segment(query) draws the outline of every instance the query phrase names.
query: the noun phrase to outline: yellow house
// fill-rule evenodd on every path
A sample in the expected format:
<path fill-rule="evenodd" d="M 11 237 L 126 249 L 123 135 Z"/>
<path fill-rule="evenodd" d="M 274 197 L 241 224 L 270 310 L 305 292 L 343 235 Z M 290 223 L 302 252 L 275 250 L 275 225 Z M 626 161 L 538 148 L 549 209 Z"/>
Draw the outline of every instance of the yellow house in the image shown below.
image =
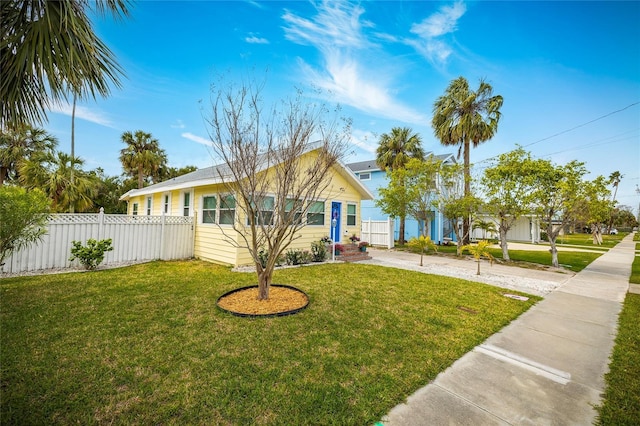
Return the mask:
<path fill-rule="evenodd" d="M 225 164 L 202 169 L 140 189 L 131 190 L 120 197 L 128 203 L 127 211 L 128 215 L 147 216 L 169 215 L 174 216 L 190 216 L 194 218 L 195 233 L 194 246 L 194 257 L 222 264 L 237 265 L 245 265 L 253 263 L 251 257 L 234 226 L 246 222 L 241 209 L 236 209 L 236 197 L 230 189 L 229 181 L 220 178 L 227 168 Z M 353 172 L 340 161 L 332 165 L 328 186 L 312 200 L 304 200 L 309 204 L 305 218 L 299 218 L 306 224 L 296 233 L 296 237 L 288 248 L 293 249 L 309 250 L 312 242 L 328 237 L 344 243 L 353 234 L 360 235 L 361 217 L 360 211 L 361 201 L 373 199 L 373 194 L 364 186 Z M 306 161 L 314 161 L 315 150 L 312 149 L 299 157 Z M 271 190 L 274 195 L 279 185 L 274 181 Z"/>

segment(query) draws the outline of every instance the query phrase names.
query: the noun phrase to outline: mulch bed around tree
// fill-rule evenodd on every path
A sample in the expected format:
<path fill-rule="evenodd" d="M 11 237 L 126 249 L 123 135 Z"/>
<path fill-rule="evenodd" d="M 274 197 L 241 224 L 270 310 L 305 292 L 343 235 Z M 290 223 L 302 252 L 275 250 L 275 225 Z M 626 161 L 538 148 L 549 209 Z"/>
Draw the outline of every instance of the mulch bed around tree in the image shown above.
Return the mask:
<path fill-rule="evenodd" d="M 258 300 L 258 287 L 254 286 L 237 289 L 223 295 L 218 299 L 217 303 L 220 308 L 235 315 L 242 316 L 281 316 L 296 313 L 305 308 L 309 302 L 308 296 L 302 291 L 290 286 L 276 285 L 271 284 L 269 292 L 269 300 Z"/>

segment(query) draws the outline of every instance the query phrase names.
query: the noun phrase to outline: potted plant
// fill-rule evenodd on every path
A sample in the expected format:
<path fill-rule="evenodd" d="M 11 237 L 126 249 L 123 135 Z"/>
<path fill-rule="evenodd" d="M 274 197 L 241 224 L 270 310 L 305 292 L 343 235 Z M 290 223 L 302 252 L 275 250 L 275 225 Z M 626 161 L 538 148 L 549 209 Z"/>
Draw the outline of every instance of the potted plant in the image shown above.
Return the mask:
<path fill-rule="evenodd" d="M 360 251 L 362 252 L 366 252 L 366 250 L 370 243 L 363 241 L 358 244 L 358 246 Z"/>
<path fill-rule="evenodd" d="M 352 242 L 351 243 L 355 245 L 356 243 L 360 241 L 360 240 L 361 239 L 354 234 L 348 239 Z"/>
<path fill-rule="evenodd" d="M 342 244 L 338 243 L 336 243 L 334 249 L 334 251 L 335 255 L 339 255 L 344 251 L 344 247 Z"/>

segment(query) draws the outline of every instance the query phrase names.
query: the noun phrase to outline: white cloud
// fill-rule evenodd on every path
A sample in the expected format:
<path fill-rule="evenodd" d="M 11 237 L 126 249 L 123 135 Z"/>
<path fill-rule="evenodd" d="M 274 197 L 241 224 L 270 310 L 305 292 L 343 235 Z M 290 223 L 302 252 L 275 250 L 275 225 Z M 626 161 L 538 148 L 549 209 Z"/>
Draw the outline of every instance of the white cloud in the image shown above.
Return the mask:
<path fill-rule="evenodd" d="M 252 35 L 247 37 L 246 36 L 245 40 L 247 43 L 254 44 L 269 44 L 269 42 L 268 40 L 264 38 Z"/>
<path fill-rule="evenodd" d="M 377 139 L 372 132 L 356 129 L 352 129 L 351 142 L 357 147 L 369 153 L 375 154 L 376 150 L 377 144 Z"/>
<path fill-rule="evenodd" d="M 182 120 L 178 119 L 175 123 L 170 125 L 171 128 L 180 129 L 186 128 Z"/>
<path fill-rule="evenodd" d="M 187 132 L 180 134 L 184 138 L 203 145 L 207 146 L 211 146 L 211 142 L 209 139 Z"/>
<path fill-rule="evenodd" d="M 410 31 L 424 38 L 432 38 L 453 32 L 457 29 L 457 22 L 459 18 L 463 16 L 466 11 L 466 7 L 463 2 L 458 2 L 451 6 L 442 6 L 439 11 L 433 14 L 418 24 L 414 24 Z"/>
<path fill-rule="evenodd" d="M 324 1 L 317 6 L 318 14 L 311 20 L 300 17 L 288 11 L 283 15 L 283 19 L 289 25 L 284 27 L 285 37 L 289 40 L 299 44 L 305 44 L 315 46 L 319 48 L 336 47 L 360 48 L 372 45 L 362 33 L 362 27 L 369 27 L 373 25 L 368 21 L 361 21 L 360 16 L 364 13 L 364 9 L 358 5 L 353 5 L 340 1 Z"/>
<path fill-rule="evenodd" d="M 423 122 L 425 118 L 419 113 L 397 101 L 389 87 L 393 79 L 391 73 L 397 72 L 395 68 L 389 68 L 380 62 L 378 55 L 373 55 L 372 51 L 381 47 L 370 41 L 365 34 L 365 30 L 374 27 L 372 23 L 361 18 L 365 11 L 361 6 L 337 1 L 325 1 L 317 6 L 318 13 L 310 19 L 302 18 L 288 11 L 282 16 L 287 25 L 284 28 L 286 38 L 294 43 L 309 45 L 318 49 L 322 56 L 322 68 L 316 68 L 300 59 L 299 63 L 306 78 L 315 86 L 329 92 L 332 100 L 378 116 L 414 123 Z M 358 59 L 361 52 L 368 58 L 376 57 L 376 63 L 367 65 Z M 385 52 L 377 51 L 381 56 Z"/>
<path fill-rule="evenodd" d="M 459 1 L 450 6 L 442 6 L 437 12 L 426 18 L 422 22 L 415 24 L 411 27 L 411 32 L 419 37 L 419 39 L 407 40 L 407 44 L 411 45 L 420 53 L 433 63 L 437 65 L 442 65 L 453 52 L 450 46 L 440 38 L 456 31 L 458 20 L 463 16 L 466 11 L 466 5 L 461 1 Z"/>
<path fill-rule="evenodd" d="M 111 128 L 115 128 L 110 119 L 99 111 L 93 110 L 81 105 L 76 105 L 75 118 L 87 121 Z M 50 110 L 51 112 L 72 116 L 73 112 L 73 106 L 68 103 L 54 104 Z"/>

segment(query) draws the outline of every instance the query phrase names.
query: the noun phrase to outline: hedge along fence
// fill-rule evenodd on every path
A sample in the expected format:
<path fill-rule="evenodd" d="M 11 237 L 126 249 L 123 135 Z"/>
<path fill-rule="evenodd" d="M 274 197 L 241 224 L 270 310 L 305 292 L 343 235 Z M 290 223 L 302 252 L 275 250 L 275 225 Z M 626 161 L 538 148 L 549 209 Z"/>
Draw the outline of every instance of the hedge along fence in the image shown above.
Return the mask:
<path fill-rule="evenodd" d="M 117 214 L 104 214 L 102 208 L 99 214 L 56 214 L 51 216 L 47 225 L 47 233 L 40 242 L 32 244 L 28 248 L 14 253 L 6 259 L 0 273 L 16 273 L 57 268 L 80 267 L 79 261 L 68 261 L 73 240 L 79 241 L 84 245 L 89 238 L 99 240 L 111 238 L 114 250 L 106 253 L 103 264 L 144 261 L 159 259 L 166 260 L 181 259 L 193 257 L 194 237 L 194 224 L 193 217 L 177 216 L 133 216 Z"/>

